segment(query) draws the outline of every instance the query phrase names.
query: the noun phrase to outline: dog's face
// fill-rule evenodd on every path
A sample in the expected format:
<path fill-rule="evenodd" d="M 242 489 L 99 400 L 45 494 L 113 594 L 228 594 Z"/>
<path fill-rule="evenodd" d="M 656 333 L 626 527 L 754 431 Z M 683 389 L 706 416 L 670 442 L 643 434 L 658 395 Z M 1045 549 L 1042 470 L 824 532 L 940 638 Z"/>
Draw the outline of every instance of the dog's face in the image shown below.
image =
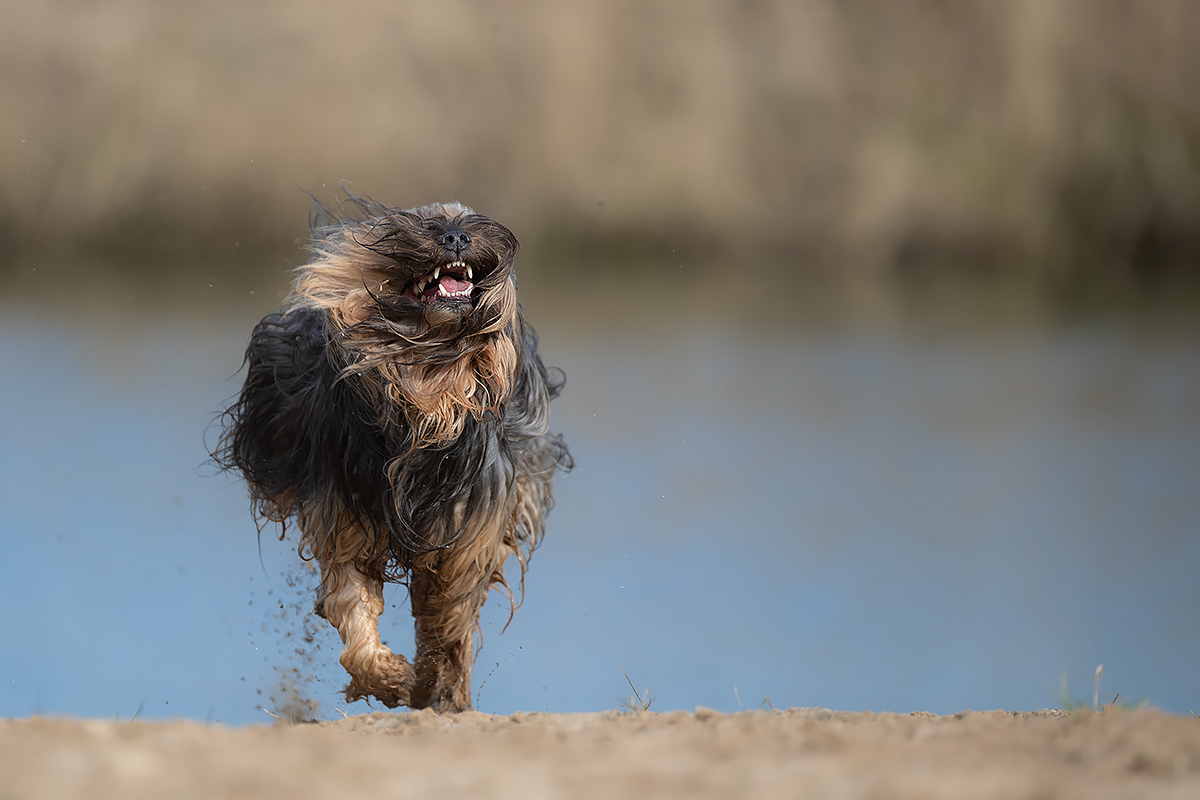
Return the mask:
<path fill-rule="evenodd" d="M 428 324 L 443 325 L 456 321 L 482 320 L 488 305 L 496 302 L 501 294 L 514 288 L 513 266 L 518 244 L 512 232 L 498 222 L 457 203 L 443 204 L 439 203 L 403 211 L 393 211 L 384 216 L 364 221 L 353 237 L 359 245 L 389 260 L 382 270 L 388 277 L 380 284 L 378 301 L 393 314 L 413 318 L 423 317 Z"/>

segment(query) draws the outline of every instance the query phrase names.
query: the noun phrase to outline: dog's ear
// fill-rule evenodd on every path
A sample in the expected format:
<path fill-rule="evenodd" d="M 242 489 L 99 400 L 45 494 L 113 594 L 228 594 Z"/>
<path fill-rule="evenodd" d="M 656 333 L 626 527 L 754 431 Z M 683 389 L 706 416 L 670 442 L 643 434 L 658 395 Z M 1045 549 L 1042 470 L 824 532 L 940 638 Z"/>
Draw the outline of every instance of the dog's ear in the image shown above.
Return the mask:
<path fill-rule="evenodd" d="M 507 433 L 522 440 L 545 434 L 549 427 L 550 401 L 562 385 L 553 385 L 548 379 L 548 371 L 537 354 L 537 336 L 533 329 L 522 321 L 523 339 L 520 361 L 505 408 L 504 422 Z"/>
<path fill-rule="evenodd" d="M 472 244 L 486 250 L 486 257 L 493 260 L 504 268 L 511 269 L 520 246 L 515 234 L 508 228 L 497 221 L 482 215 L 471 215 L 463 219 L 461 224 L 463 229 L 472 235 Z"/>
<path fill-rule="evenodd" d="M 338 358 L 329 349 L 324 313 L 313 309 L 299 309 L 286 314 L 269 314 L 255 328 L 246 352 L 247 376 L 238 399 L 225 413 L 225 433 L 215 459 L 225 468 L 240 470 L 249 485 L 258 519 L 281 522 L 297 513 L 304 499 L 320 496 L 331 489 L 353 517 L 364 522 L 385 517 L 383 500 L 387 492 L 385 466 L 391 454 L 383 436 L 371 422 L 373 414 L 348 381 L 340 380 Z M 353 454 L 352 462 L 345 461 L 346 454 Z"/>

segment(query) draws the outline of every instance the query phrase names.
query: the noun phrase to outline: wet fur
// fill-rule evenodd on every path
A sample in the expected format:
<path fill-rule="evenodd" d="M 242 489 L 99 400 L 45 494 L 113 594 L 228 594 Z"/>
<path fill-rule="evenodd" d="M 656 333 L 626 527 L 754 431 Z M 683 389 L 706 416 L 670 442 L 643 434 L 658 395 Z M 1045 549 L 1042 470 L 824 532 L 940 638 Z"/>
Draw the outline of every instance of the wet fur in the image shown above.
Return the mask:
<path fill-rule="evenodd" d="M 517 305 L 514 260 L 519 243 L 506 227 L 459 204 L 438 204 L 407 210 L 391 209 L 364 198 L 351 198 L 356 214 L 319 209 L 313 225 L 311 262 L 303 267 L 282 309 L 265 317 L 254 329 L 246 353 L 247 374 L 241 394 L 224 415 L 224 433 L 215 459 L 245 476 L 257 518 L 282 524 L 294 519 L 301 530 L 301 549 L 318 560 L 322 575 L 317 608 L 338 630 L 345 646 L 340 660 L 351 676 L 347 700 L 373 696 L 386 705 L 457 711 L 471 708 L 470 675 L 480 608 L 492 584 L 508 589 L 503 568 L 510 554 L 517 557 L 523 582 L 529 556 L 541 538 L 552 502 L 552 474 L 572 467 L 563 439 L 549 433 L 549 403 L 563 387 L 562 372 L 545 368 L 537 354 L 537 337 Z M 457 236 L 471 240 L 461 259 L 474 269 L 473 303 L 421 301 L 405 294 L 406 285 L 455 259 L 446 242 Z M 380 643 L 377 630 L 384 581 L 407 581 L 416 625 L 416 655 L 413 663 Z"/>

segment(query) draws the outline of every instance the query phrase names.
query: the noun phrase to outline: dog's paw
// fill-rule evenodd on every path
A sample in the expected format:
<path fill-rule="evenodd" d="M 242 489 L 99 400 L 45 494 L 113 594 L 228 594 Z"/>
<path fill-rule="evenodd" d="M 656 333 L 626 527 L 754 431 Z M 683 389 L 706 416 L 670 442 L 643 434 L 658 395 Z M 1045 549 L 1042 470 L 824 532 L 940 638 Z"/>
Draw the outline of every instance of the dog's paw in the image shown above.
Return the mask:
<path fill-rule="evenodd" d="M 443 696 L 435 696 L 429 707 L 439 713 L 456 713 L 473 710 L 473 705 L 469 697 L 464 698 L 453 696 L 449 694 Z"/>
<path fill-rule="evenodd" d="M 373 697 L 388 708 L 394 708 L 409 705 L 413 678 L 412 668 L 405 656 L 395 653 L 388 653 L 378 657 L 369 673 L 354 676 L 343 692 L 348 703 L 363 699 L 369 700 Z"/>

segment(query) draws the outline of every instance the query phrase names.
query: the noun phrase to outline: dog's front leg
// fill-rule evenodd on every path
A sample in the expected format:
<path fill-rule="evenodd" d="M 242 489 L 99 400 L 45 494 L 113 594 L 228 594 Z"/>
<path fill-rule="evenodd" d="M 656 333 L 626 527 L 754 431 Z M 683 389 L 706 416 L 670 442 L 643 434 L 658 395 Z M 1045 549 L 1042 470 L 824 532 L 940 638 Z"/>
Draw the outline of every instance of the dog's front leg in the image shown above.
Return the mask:
<path fill-rule="evenodd" d="M 413 680 L 412 667 L 404 656 L 393 652 L 382 643 L 378 631 L 378 619 L 384 608 L 382 581 L 367 576 L 351 563 L 338 563 L 330 566 L 322 565 L 323 610 L 328 621 L 338 630 L 344 645 L 339 661 L 352 678 L 344 693 L 348 702 L 373 696 L 390 708 L 409 704 Z"/>
<path fill-rule="evenodd" d="M 472 709 L 470 681 L 474 657 L 474 640 L 480 612 L 487 595 L 489 572 L 479 573 L 473 565 L 465 568 L 449 559 L 434 567 L 413 569 L 410 576 L 412 609 L 416 625 L 415 677 L 413 682 L 410 705 L 414 708 L 430 707 L 441 712 L 458 712 Z"/>

